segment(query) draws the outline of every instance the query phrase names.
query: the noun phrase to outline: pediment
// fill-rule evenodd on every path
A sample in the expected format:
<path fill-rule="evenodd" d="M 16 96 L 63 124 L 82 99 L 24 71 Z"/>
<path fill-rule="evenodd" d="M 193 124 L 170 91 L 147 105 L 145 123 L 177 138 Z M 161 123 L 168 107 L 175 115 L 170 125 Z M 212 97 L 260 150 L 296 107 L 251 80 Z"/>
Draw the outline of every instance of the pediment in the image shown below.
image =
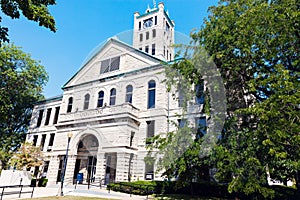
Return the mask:
<path fill-rule="evenodd" d="M 119 41 L 114 39 L 110 39 L 98 50 L 64 86 L 63 88 L 67 88 L 73 86 L 99 80 L 100 79 L 109 76 L 117 75 L 119 73 L 123 73 L 138 69 L 141 69 L 150 66 L 155 65 L 160 63 L 160 60 L 151 56 L 132 47 Z"/>
<path fill-rule="evenodd" d="M 114 56 L 122 54 L 122 50 L 116 47 L 116 46 L 112 46 L 108 48 L 107 49 L 107 50 L 102 53 L 104 54 L 100 56 L 103 58 L 107 58 L 114 57 Z"/>

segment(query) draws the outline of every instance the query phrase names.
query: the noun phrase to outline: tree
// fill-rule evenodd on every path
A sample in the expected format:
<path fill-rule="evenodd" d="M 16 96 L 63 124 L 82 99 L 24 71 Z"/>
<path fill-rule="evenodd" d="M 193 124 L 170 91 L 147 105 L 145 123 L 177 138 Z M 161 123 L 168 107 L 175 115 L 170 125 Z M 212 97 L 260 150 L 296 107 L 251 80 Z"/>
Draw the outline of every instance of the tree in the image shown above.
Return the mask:
<path fill-rule="evenodd" d="M 214 157 L 218 170 L 219 178 L 229 181 L 229 191 L 243 192 L 248 195 L 258 193 L 265 197 L 271 196 L 275 193 L 267 187 L 267 171 L 272 177 L 285 183 L 289 180 L 297 180 L 297 173 L 300 169 L 299 162 L 300 158 L 299 151 L 300 144 L 299 111 L 300 100 L 299 85 L 299 72 L 300 26 L 299 5 L 296 0 L 245 0 L 241 1 L 229 0 L 221 0 L 217 7 L 210 7 L 211 14 L 201 30 L 193 35 L 194 39 L 204 46 L 213 59 L 220 71 L 225 84 L 228 106 L 227 119 L 221 141 L 215 151 Z"/>
<path fill-rule="evenodd" d="M 39 23 L 40 26 L 43 26 L 50 29 L 50 30 L 54 32 L 56 31 L 54 18 L 51 15 L 48 10 L 48 6 L 57 4 L 55 0 L 34 0 L 30 1 L 18 0 L 1 0 L 0 3 L 1 7 L 1 11 L 6 15 L 12 18 L 12 19 L 16 19 L 20 18 L 20 12 L 29 20 L 35 21 Z M 9 41 L 8 36 L 8 28 L 6 27 L 2 27 L 0 24 L 0 47 L 3 42 L 7 42 Z M 0 16 L 0 23 L 2 19 Z"/>
<path fill-rule="evenodd" d="M 186 186 L 190 186 L 193 193 L 192 182 L 206 181 L 210 180 L 209 173 L 210 164 L 209 157 L 211 151 L 215 145 L 219 135 L 222 129 L 225 118 L 226 105 L 225 92 L 221 78 L 216 67 L 211 61 L 202 47 L 192 45 L 182 46 L 184 51 L 184 59 L 179 59 L 170 65 L 165 66 L 166 81 L 165 81 L 168 91 L 172 93 L 174 99 L 180 101 L 181 107 L 180 114 L 177 115 L 179 122 L 177 120 L 169 122 L 174 129 L 173 131 L 159 134 L 151 138 L 147 147 L 148 151 L 148 157 L 152 157 L 157 158 L 158 167 L 158 171 L 163 171 L 166 176 L 170 179 L 175 178 L 178 187 Z"/>
<path fill-rule="evenodd" d="M 187 121 L 183 127 L 181 127 L 174 123 L 176 130 L 166 133 L 157 135 L 150 139 L 151 143 L 147 146 L 148 150 L 148 154 L 145 160 L 147 162 L 149 158 L 156 158 L 156 162 L 158 163 L 158 167 L 157 171 L 163 171 L 162 175 L 169 179 L 177 179 L 176 186 L 178 188 L 188 186 L 192 186 L 192 182 L 202 181 L 205 180 L 209 180 L 208 171 L 208 161 L 206 157 L 200 157 L 199 153 L 201 149 L 201 144 L 203 141 L 203 134 L 198 130 L 190 126 Z"/>
<path fill-rule="evenodd" d="M 14 167 L 18 170 L 22 170 L 33 167 L 40 166 L 43 164 L 43 154 L 41 151 L 40 147 L 33 146 L 31 143 L 26 142 L 21 145 L 21 146 L 12 156 L 9 162 L 10 165 Z"/>
<path fill-rule="evenodd" d="M 299 188 L 299 181 L 298 176 L 300 168 L 300 122 L 299 61 L 300 37 L 299 28 L 300 20 L 299 5 L 296 0 L 220 0 L 219 4 L 210 8 L 210 15 L 199 32 L 193 33 L 192 37 L 195 45 L 200 48 L 187 47 L 187 51 L 191 49 L 193 53 L 192 60 L 181 60 L 169 67 L 180 73 L 179 78 L 172 79 L 167 75 L 173 86 L 179 85 L 174 82 L 184 78 L 192 83 L 200 77 L 205 77 L 202 70 L 198 70 L 194 65 L 205 66 L 206 58 L 201 64 L 201 59 L 194 59 L 202 56 L 201 51 L 203 46 L 217 67 L 223 79 L 226 93 L 227 107 L 226 120 L 218 143 L 210 153 L 205 154 L 209 157 L 211 164 L 218 168 L 217 177 L 219 181 L 227 182 L 229 192 L 236 192 L 243 193 L 254 198 L 274 197 L 274 190 L 268 186 L 267 177 L 268 172 L 271 177 L 284 183 L 290 180 L 296 181 Z M 210 105 L 217 99 L 210 97 Z M 214 113 L 216 109 L 210 108 L 210 113 Z M 213 96 L 213 89 L 208 95 Z M 216 89 L 220 87 L 214 84 Z M 186 156 L 185 161 L 190 158 Z"/>
<path fill-rule="evenodd" d="M 1 160 L 3 165 L 6 166 L 9 156 L 9 152 L 17 150 L 21 143 L 25 140 L 25 136 L 27 132 L 31 116 L 33 105 L 38 101 L 43 99 L 42 90 L 48 79 L 48 76 L 43 66 L 39 64 L 39 62 L 32 60 L 29 56 L 13 45 L 3 45 L 0 49 L 0 123 L 0 144 Z"/>

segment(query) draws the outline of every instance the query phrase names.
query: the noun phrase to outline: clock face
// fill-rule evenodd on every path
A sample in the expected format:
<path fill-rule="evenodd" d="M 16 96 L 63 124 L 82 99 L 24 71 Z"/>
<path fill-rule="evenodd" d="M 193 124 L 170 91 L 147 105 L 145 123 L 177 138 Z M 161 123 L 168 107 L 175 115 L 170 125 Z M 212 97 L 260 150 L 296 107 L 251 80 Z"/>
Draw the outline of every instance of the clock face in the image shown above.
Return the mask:
<path fill-rule="evenodd" d="M 151 27 L 153 23 L 152 24 L 152 19 L 148 19 L 144 21 L 143 26 L 145 28 Z"/>

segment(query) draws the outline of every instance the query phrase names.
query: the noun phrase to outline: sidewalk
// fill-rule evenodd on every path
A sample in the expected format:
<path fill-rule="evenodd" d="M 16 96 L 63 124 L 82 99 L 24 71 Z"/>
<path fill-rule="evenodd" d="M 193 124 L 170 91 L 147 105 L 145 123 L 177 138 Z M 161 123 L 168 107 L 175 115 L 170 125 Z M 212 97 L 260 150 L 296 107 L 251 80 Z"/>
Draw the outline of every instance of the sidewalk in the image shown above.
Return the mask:
<path fill-rule="evenodd" d="M 110 192 L 104 187 L 103 186 L 101 190 L 99 187 L 91 187 L 88 191 L 88 189 L 87 185 L 77 185 L 77 186 L 76 190 L 74 185 L 65 185 L 63 190 L 64 192 L 64 196 L 86 196 L 90 197 L 107 198 L 111 199 L 128 200 L 146 200 L 147 198 L 146 196 L 132 195 L 124 193 L 117 192 L 111 191 Z M 33 199 L 39 197 L 59 196 L 60 190 L 60 185 L 58 184 L 56 185 L 52 185 L 45 187 L 36 187 L 33 194 Z M 3 197 L 3 200 L 10 199 L 18 199 L 16 195 L 8 195 Z M 28 198 L 30 198 L 30 194 L 22 194 L 21 199 Z"/>

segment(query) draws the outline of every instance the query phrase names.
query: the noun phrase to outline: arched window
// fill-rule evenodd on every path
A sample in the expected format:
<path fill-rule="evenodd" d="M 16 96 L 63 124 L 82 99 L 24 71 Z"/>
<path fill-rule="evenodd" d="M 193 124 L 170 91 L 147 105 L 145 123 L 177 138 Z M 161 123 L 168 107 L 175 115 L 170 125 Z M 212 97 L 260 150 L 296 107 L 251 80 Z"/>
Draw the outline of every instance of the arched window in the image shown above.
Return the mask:
<path fill-rule="evenodd" d="M 84 96 L 84 105 L 83 109 L 85 110 L 89 108 L 89 104 L 90 96 L 91 95 L 87 94 Z"/>
<path fill-rule="evenodd" d="M 104 92 L 102 91 L 101 90 L 98 94 L 98 100 L 97 107 L 103 107 L 104 99 Z"/>
<path fill-rule="evenodd" d="M 68 100 L 67 114 L 68 113 L 72 111 L 73 100 L 73 97 L 70 97 Z"/>
<path fill-rule="evenodd" d="M 114 88 L 110 90 L 110 105 L 115 105 L 116 101 L 116 89 Z"/>
<path fill-rule="evenodd" d="M 154 80 L 152 80 L 148 82 L 148 109 L 153 108 L 155 108 L 155 92 L 156 84 Z"/>
<path fill-rule="evenodd" d="M 132 99 L 133 89 L 132 85 L 128 85 L 126 88 L 126 93 L 125 102 L 128 103 L 132 103 Z"/>

